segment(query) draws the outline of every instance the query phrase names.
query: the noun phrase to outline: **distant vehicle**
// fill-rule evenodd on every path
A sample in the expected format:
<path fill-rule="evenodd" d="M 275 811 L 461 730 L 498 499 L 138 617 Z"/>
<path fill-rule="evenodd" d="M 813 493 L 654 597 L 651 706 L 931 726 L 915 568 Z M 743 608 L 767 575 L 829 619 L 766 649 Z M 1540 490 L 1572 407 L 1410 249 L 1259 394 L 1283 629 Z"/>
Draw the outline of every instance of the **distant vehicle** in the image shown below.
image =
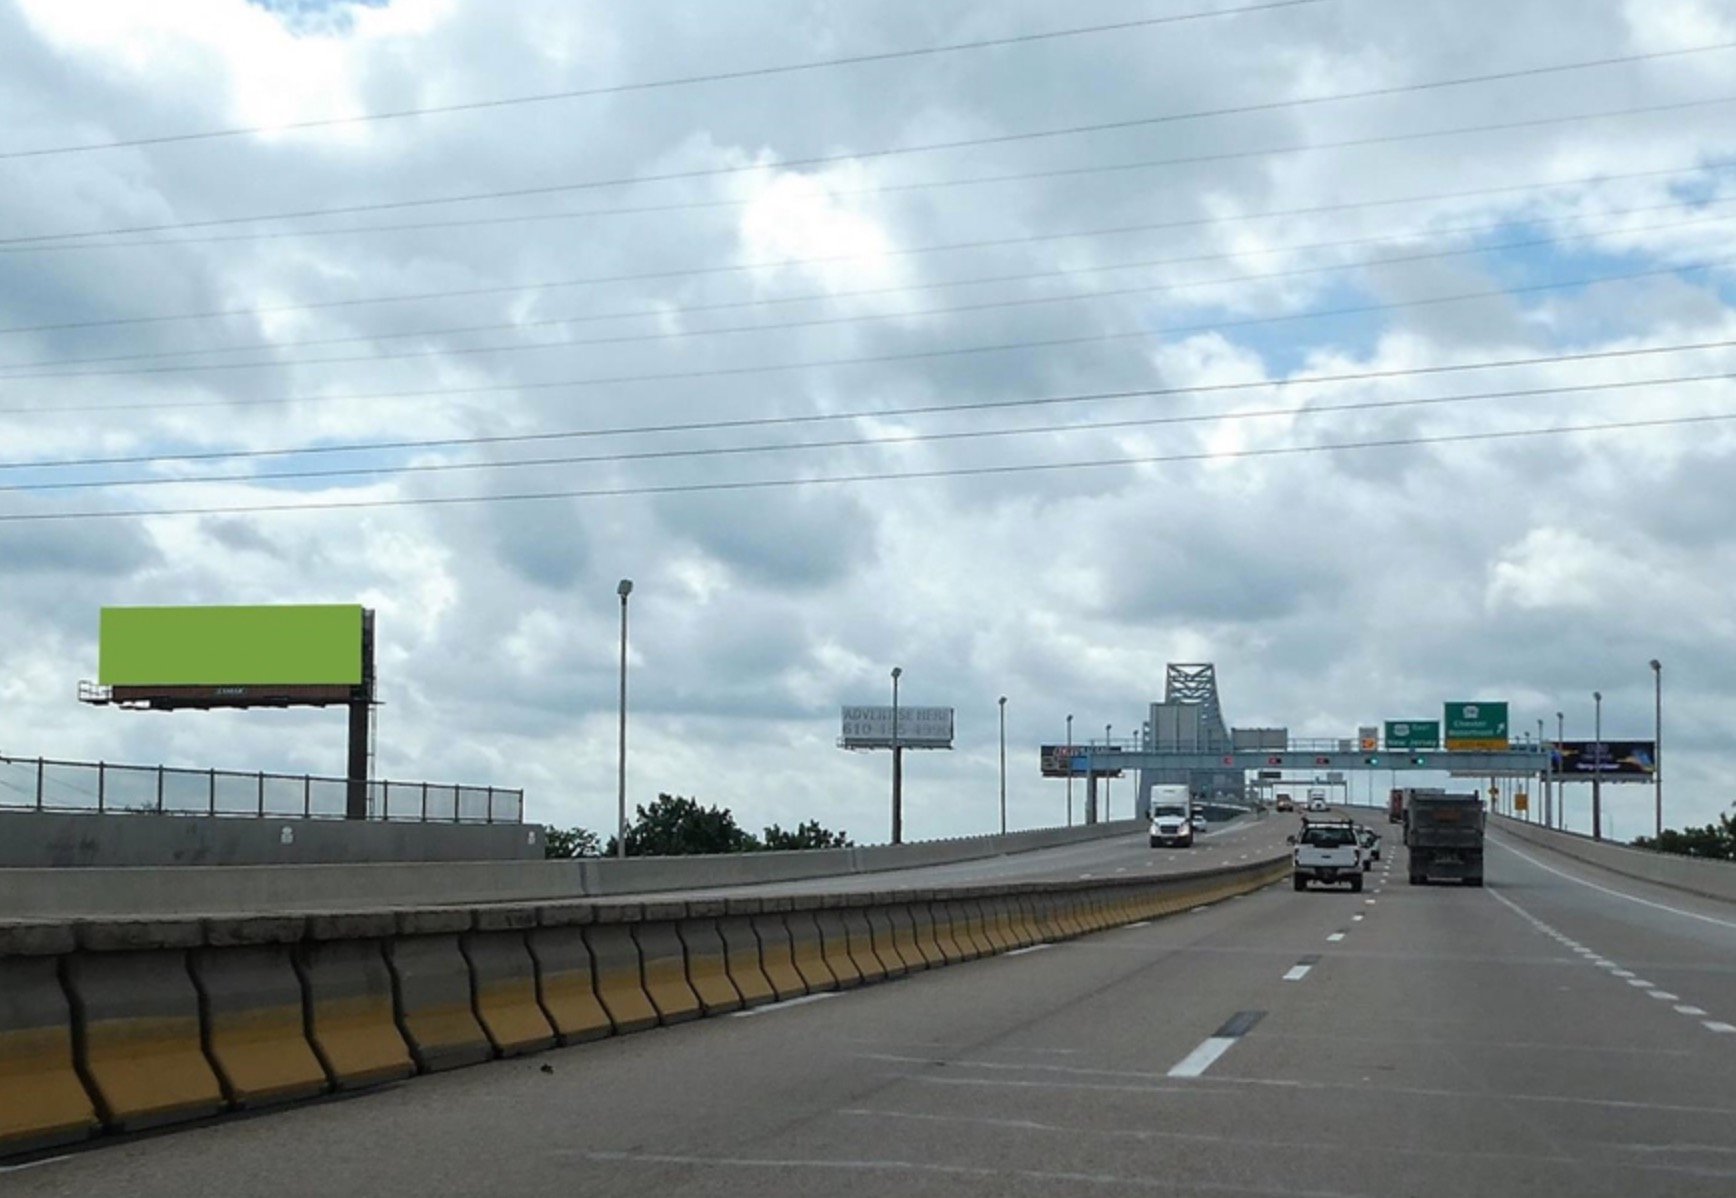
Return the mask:
<path fill-rule="evenodd" d="M 1370 829 L 1365 826 L 1357 826 L 1359 844 L 1363 851 L 1363 867 L 1365 872 L 1371 868 L 1373 862 L 1380 859 L 1380 837 Z"/>
<path fill-rule="evenodd" d="M 1348 883 L 1354 893 L 1363 889 L 1363 853 L 1359 844 L 1356 826 L 1350 820 L 1312 821 L 1304 818 L 1301 832 L 1288 838 L 1293 847 L 1293 886 L 1296 891 L 1304 891 L 1310 881 L 1329 884 Z"/>
<path fill-rule="evenodd" d="M 1394 788 L 1390 790 L 1387 819 L 1389 823 L 1402 823 L 1404 816 L 1404 798 L 1405 792 L 1403 788 Z"/>
<path fill-rule="evenodd" d="M 1153 848 L 1166 846 L 1179 847 L 1193 847 L 1195 830 L 1192 821 L 1191 805 L 1184 800 L 1153 803 L 1149 833 L 1149 845 Z"/>
<path fill-rule="evenodd" d="M 1308 810 L 1312 812 L 1324 812 L 1329 810 L 1328 804 L 1323 795 L 1321 796 L 1310 796 L 1308 803 Z"/>
<path fill-rule="evenodd" d="M 1208 830 L 1209 823 L 1206 817 L 1201 813 L 1197 811 L 1193 813 L 1190 823 L 1196 832 L 1202 832 Z"/>
<path fill-rule="evenodd" d="M 1435 878 L 1458 880 L 1469 886 L 1483 886 L 1484 810 L 1480 797 L 1474 793 L 1451 794 L 1444 791 L 1411 790 L 1403 797 L 1406 805 L 1404 841 L 1408 851 L 1410 884 L 1425 884 Z"/>
<path fill-rule="evenodd" d="M 1279 793 L 1276 797 L 1274 808 L 1276 812 L 1284 813 L 1293 812 L 1294 808 L 1293 800 L 1291 795 L 1287 793 Z"/>

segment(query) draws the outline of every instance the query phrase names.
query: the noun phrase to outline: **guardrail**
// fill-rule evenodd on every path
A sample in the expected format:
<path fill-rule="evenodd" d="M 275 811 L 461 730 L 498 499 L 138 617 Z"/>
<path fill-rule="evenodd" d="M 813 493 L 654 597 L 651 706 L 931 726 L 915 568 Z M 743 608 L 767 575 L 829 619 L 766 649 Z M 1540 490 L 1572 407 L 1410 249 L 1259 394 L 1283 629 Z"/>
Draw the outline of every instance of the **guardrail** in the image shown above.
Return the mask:
<path fill-rule="evenodd" d="M 0 808 L 62 813 L 134 813 L 266 818 L 344 819 L 349 781 L 333 777 L 133 765 L 0 756 Z M 490 786 L 375 780 L 367 782 L 369 819 L 433 823 L 523 823 L 523 791 Z"/>
<path fill-rule="evenodd" d="M 7 1085 L 0 1089 L 0 1156 L 41 1150 L 91 1137 L 264 1106 L 863 984 L 1173 913 L 1269 885 L 1289 875 L 1288 855 L 1234 867 L 1158 877 L 650 903 L 595 901 L 256 918 L 0 923 L 0 1058 L 6 1061 Z"/>
<path fill-rule="evenodd" d="M 1671 854 L 1598 840 L 1576 833 L 1550 829 L 1502 815 L 1490 814 L 1489 825 L 1520 839 L 1624 876 L 1712 898 L 1736 902 L 1736 863 Z"/>

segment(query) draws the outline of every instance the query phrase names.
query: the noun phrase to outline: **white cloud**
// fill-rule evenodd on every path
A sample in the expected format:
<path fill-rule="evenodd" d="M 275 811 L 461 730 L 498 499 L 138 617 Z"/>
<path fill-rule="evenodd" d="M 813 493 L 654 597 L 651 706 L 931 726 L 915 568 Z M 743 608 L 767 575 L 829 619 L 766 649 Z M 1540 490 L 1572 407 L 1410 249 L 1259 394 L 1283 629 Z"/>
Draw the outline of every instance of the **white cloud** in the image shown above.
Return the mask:
<path fill-rule="evenodd" d="M 1134 728 L 1170 660 L 1218 660 L 1232 720 L 1335 732 L 1476 691 L 1549 712 L 1600 686 L 1622 731 L 1643 734 L 1645 660 L 1660 655 L 1698 711 L 1728 707 L 1736 638 L 1727 608 L 1736 431 L 1728 425 L 1257 459 L 1242 452 L 1736 411 L 1729 381 L 1324 412 L 1320 408 L 1728 371 L 1728 350 L 1427 374 L 1460 363 L 1724 340 L 1733 326 L 1728 275 L 1668 274 L 1548 292 L 1522 289 L 1584 275 L 1676 267 L 1722 254 L 1728 227 L 1675 200 L 1732 195 L 1729 172 L 1617 179 L 1727 159 L 1736 135 L 1722 106 L 1236 159 L 1234 154 L 1703 98 L 1721 88 L 1728 52 L 1389 97 L 795 169 L 793 159 L 1189 111 L 1730 40 L 1728 12 L 1708 0 L 1585 3 L 1569 21 L 1553 0 L 1365 6 L 1346 24 L 1323 7 L 972 54 L 290 133 L 287 122 L 726 70 L 1053 26 L 1051 6 L 958 0 L 919 6 L 576 6 L 561 0 L 344 6 L 342 20 L 285 19 L 243 0 L 153 5 L 22 2 L 0 12 L 0 103 L 13 118 L 0 151 L 252 123 L 279 131 L 212 142 L 1 162 L 0 225 L 30 235 L 746 167 L 760 170 L 185 233 L 250 239 L 0 255 L 0 327 L 69 326 L 0 336 L 0 366 L 263 343 L 267 348 L 127 362 L 156 372 L 1 382 L 0 459 L 9 461 L 780 419 L 794 424 L 369 452 L 364 466 L 731 451 L 366 478 L 0 495 L 0 515 L 63 508 L 406 500 L 959 469 L 1208 452 L 1213 462 L 764 490 L 1 527 L 7 751 L 257 768 L 338 769 L 342 727 L 324 715 L 138 717 L 77 707 L 71 684 L 94 671 L 96 610 L 102 603 L 360 600 L 380 608 L 385 695 L 379 759 L 389 775 L 527 784 L 536 817 L 609 826 L 613 811 L 616 579 L 633 576 L 633 797 L 675 790 L 733 806 L 750 827 L 815 817 L 869 839 L 885 833 L 885 761 L 835 749 L 836 707 L 880 698 L 899 663 L 912 701 L 957 704 L 961 745 L 911 766 L 912 833 L 977 832 L 993 820 L 995 697 L 1008 694 L 1014 823 L 1056 819 L 1062 790 L 1036 778 L 1035 751 L 1075 712 L 1080 729 Z M 1710 726 L 1680 750 L 1682 818 L 1709 818 L 1721 803 Z M 1264 382 L 1274 387 L 920 414 L 895 409 Z M 221 461 L 84 467 L 82 480 L 231 470 Z M 311 228 L 483 218 L 499 223 L 324 236 Z M 261 460 L 254 469 L 328 469 L 352 458 L 309 454 Z M 1205 421 L 1092 430 L 1086 423 L 1189 415 Z M 899 442 L 892 437 L 1021 429 L 1031 435 Z M 1079 174 L 1079 168 L 1185 158 L 1194 163 Z M 221 319 L 74 326 L 202 311 Z M 1298 384 L 1323 375 L 1407 372 L 1358 382 Z M 0 485 L 43 480 L 49 471 L 2 468 Z M 249 369 L 161 371 L 181 360 Z M 380 305 L 355 299 L 460 292 Z"/>

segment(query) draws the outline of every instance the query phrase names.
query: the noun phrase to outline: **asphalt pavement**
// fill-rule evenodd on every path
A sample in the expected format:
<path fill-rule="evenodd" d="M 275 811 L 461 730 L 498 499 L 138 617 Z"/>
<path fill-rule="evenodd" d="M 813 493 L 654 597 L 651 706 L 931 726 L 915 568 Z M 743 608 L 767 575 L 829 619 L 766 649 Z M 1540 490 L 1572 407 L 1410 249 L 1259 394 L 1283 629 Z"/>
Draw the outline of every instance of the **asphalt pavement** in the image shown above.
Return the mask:
<path fill-rule="evenodd" d="M 1269 814 L 1240 817 L 1199 834 L 1192 849 L 1151 848 L 1145 831 L 1076 844 L 939 865 L 782 882 L 637 894 L 626 897 L 686 900 L 725 896 L 887 891 L 1017 881 L 1055 881 L 1111 879 L 1175 873 L 1265 859 L 1289 850 L 1284 838 L 1298 826 L 1292 817 Z"/>
<path fill-rule="evenodd" d="M 1278 886 L 1175 917 L 836 994 L 421 1079 L 354 1097 L 101 1145 L 0 1176 L 0 1191 L 17 1196 L 362 1193 L 373 1195 L 584 1194 L 693 1198 L 703 1195 L 1229 1195 L 1694 1198 L 1736 1192 L 1736 907 L 1636 883 L 1494 836 L 1488 852 L 1486 889 L 1407 885 L 1403 849 L 1388 843 L 1364 893 Z M 1267 821 L 1280 843 L 1289 821 Z"/>

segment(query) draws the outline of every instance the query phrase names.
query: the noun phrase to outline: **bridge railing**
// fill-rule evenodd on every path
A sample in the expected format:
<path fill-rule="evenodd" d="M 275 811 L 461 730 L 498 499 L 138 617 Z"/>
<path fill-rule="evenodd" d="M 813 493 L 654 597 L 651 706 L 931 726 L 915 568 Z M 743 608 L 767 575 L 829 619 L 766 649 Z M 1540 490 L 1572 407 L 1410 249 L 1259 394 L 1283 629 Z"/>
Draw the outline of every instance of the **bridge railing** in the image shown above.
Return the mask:
<path fill-rule="evenodd" d="M 0 756 L 0 809 L 63 813 L 160 814 L 266 818 L 343 819 L 346 812 L 349 780 L 335 777 L 133 765 Z M 368 819 L 393 821 L 496 824 L 523 823 L 523 790 L 496 787 L 377 779 L 367 782 Z"/>

